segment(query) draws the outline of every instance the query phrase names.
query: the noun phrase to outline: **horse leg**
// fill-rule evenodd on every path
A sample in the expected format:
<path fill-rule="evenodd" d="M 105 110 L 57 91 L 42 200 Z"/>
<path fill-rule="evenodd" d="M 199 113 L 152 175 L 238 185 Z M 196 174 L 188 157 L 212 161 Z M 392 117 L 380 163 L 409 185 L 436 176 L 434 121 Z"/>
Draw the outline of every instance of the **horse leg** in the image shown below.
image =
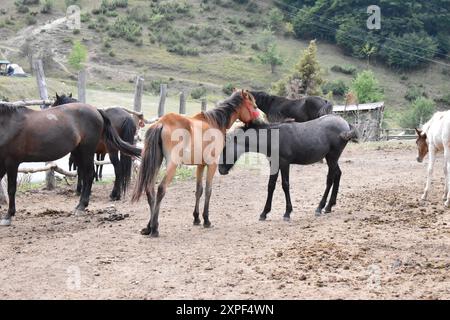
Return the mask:
<path fill-rule="evenodd" d="M 104 165 L 100 165 L 99 170 L 98 177 L 101 181 L 102 180 L 103 166 Z M 100 154 L 100 158 L 101 160 L 99 161 L 104 161 L 106 156 L 106 154 Z"/>
<path fill-rule="evenodd" d="M 0 224 L 0 226 L 7 226 L 11 225 L 11 221 L 13 216 L 14 216 L 16 211 L 15 202 L 15 197 L 17 185 L 18 164 L 12 164 L 7 166 L 8 186 L 9 208 L 6 215 L 1 217 Z"/>
<path fill-rule="evenodd" d="M 151 216 L 148 229 L 149 233 L 151 237 L 159 237 L 158 227 L 159 225 L 158 221 L 160 206 L 161 202 L 165 195 L 168 186 L 172 180 L 176 172 L 177 164 L 172 162 L 168 162 L 166 175 L 164 177 L 158 187 L 155 206 L 153 211 L 151 212 Z"/>
<path fill-rule="evenodd" d="M 212 192 L 212 181 L 215 174 L 217 168 L 217 164 L 211 164 L 207 166 L 206 186 L 205 191 L 205 200 L 203 214 L 203 219 L 204 221 L 203 226 L 208 229 L 211 225 L 211 223 L 209 219 L 209 207 L 210 199 Z"/>
<path fill-rule="evenodd" d="M 334 206 L 336 204 L 337 196 L 339 188 L 340 180 L 342 173 L 338 164 L 336 164 L 336 167 L 334 177 L 332 193 L 329 201 L 326 207 L 325 208 L 325 213 L 330 213 L 333 205 Z"/>
<path fill-rule="evenodd" d="M 142 235 L 148 235 L 150 234 L 152 229 L 151 226 L 151 218 L 153 215 L 155 204 L 155 195 L 154 184 L 149 187 L 146 188 L 146 192 L 148 204 L 149 204 L 150 212 L 150 218 L 146 228 L 142 229 L 141 232 Z"/>
<path fill-rule="evenodd" d="M 447 199 L 447 195 L 449 188 L 448 188 L 449 186 L 447 182 L 448 180 L 448 174 L 447 163 L 445 163 L 444 166 L 444 191 L 442 200 L 445 201 Z"/>
<path fill-rule="evenodd" d="M 435 150 L 432 148 L 430 148 L 429 153 L 429 160 L 427 170 L 427 179 L 426 184 L 423 195 L 422 195 L 421 199 L 423 200 L 427 200 L 429 192 L 431 188 L 431 184 L 433 175 L 433 171 L 434 165 L 436 158 Z M 444 153 L 444 159 L 445 157 L 445 151 Z"/>
<path fill-rule="evenodd" d="M 100 165 L 96 164 L 95 167 L 95 181 L 98 182 L 99 180 Z M 95 156 L 97 161 L 101 161 L 101 154 L 97 152 Z"/>
<path fill-rule="evenodd" d="M 3 205 L 6 205 L 7 203 L 6 193 L 5 193 L 2 182 L 4 176 L 6 172 L 6 171 L 4 168 L 0 167 L 0 208 L 2 204 Z"/>
<path fill-rule="evenodd" d="M 205 165 L 199 165 L 197 166 L 196 177 L 196 191 L 195 195 L 196 199 L 195 207 L 193 215 L 194 216 L 194 220 L 193 224 L 195 225 L 199 225 L 201 221 L 200 222 L 199 215 L 199 202 L 203 192 L 203 182 L 202 182 Z"/>
<path fill-rule="evenodd" d="M 448 173 L 450 170 L 450 152 L 449 147 L 448 145 L 444 145 L 444 160 L 447 171 Z M 445 207 L 449 207 L 450 205 L 450 193 L 448 185 L 449 187 L 450 182 L 448 174 L 447 174 L 445 182 L 447 191 L 447 195 L 445 203 L 444 202 Z"/>
<path fill-rule="evenodd" d="M 80 201 L 75 210 L 75 215 L 83 214 L 86 208 L 89 204 L 89 200 L 91 192 L 93 180 L 94 180 L 94 153 L 86 152 L 80 154 L 80 161 L 79 165 L 81 174 L 82 182 L 82 188 L 81 192 Z"/>
<path fill-rule="evenodd" d="M 283 218 L 286 222 L 290 220 L 290 215 L 292 211 L 292 205 L 290 196 L 289 185 L 289 170 L 290 168 L 289 163 L 287 166 L 283 166 L 281 169 L 282 183 L 282 187 L 285 194 L 286 204 L 286 211 Z"/>
<path fill-rule="evenodd" d="M 113 166 L 114 166 L 115 176 L 115 180 L 113 189 L 110 195 L 110 200 L 115 201 L 120 200 L 121 196 L 121 182 L 123 178 L 122 173 L 121 167 L 118 154 L 118 151 L 114 151 L 109 153 L 109 157 Z"/>
<path fill-rule="evenodd" d="M 322 209 L 325 207 L 328 196 L 334 180 L 336 162 L 332 161 L 328 158 L 327 157 L 328 171 L 326 184 L 326 188 L 318 207 L 315 212 L 315 215 L 318 216 L 322 213 Z"/>
<path fill-rule="evenodd" d="M 268 188 L 268 195 L 267 197 L 265 206 L 262 213 L 261 214 L 259 220 L 262 221 L 266 220 L 267 216 L 267 215 L 271 210 L 273 194 L 276 187 L 276 183 L 278 178 L 279 173 L 278 169 L 277 172 L 269 177 Z"/>

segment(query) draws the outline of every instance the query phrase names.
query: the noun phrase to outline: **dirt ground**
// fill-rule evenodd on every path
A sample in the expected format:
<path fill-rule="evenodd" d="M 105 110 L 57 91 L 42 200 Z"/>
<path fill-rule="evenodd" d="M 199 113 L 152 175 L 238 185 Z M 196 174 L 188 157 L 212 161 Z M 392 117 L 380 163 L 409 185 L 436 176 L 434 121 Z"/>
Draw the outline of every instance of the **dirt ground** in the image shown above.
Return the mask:
<path fill-rule="evenodd" d="M 257 221 L 265 201 L 268 169 L 254 170 L 243 167 L 237 168 L 227 176 L 216 176 L 211 203 L 212 229 L 192 226 L 195 180 L 179 181 L 171 186 L 164 200 L 160 217 L 160 238 L 154 239 L 140 235 L 139 230 L 147 224 L 148 208 L 144 200 L 137 204 L 122 201 L 113 204 L 118 214 L 130 215 L 119 221 L 106 221 L 111 204 L 107 199 L 110 185 L 94 185 L 89 214 L 77 218 L 70 214 L 78 199 L 69 187 L 61 187 L 52 192 L 38 190 L 19 194 L 17 217 L 10 228 L 0 228 L 0 298 L 5 299 L 52 299 L 56 298 L 121 299 L 385 299 L 450 299 L 450 209 L 445 209 L 441 200 L 443 189 L 442 159 L 437 162 L 434 187 L 429 202 L 419 202 L 425 179 L 425 165 L 415 162 L 416 152 L 412 143 L 350 144 L 339 162 L 343 172 L 338 203 L 331 214 L 315 217 L 314 212 L 325 186 L 326 164 L 317 164 L 306 167 L 294 166 L 291 170 L 291 191 L 294 207 L 291 223 L 282 220 L 285 203 L 280 181 L 274 196 L 273 210 L 266 222 Z"/>

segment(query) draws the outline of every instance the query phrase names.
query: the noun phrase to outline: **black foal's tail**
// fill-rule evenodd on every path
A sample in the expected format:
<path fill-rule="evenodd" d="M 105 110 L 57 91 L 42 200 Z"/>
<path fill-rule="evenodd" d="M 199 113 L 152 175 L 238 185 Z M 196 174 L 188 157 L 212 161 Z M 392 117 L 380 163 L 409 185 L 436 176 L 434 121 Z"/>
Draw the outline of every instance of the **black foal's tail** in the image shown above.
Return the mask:
<path fill-rule="evenodd" d="M 359 143 L 359 135 L 357 130 L 353 125 L 349 124 L 350 130 L 345 132 L 342 132 L 340 135 L 341 138 L 347 141 L 353 141 L 351 142 Z"/>
<path fill-rule="evenodd" d="M 141 149 L 130 144 L 122 140 L 116 130 L 112 126 L 110 120 L 103 110 L 98 109 L 98 110 L 102 117 L 104 121 L 104 126 L 103 130 L 104 140 L 109 150 L 113 150 L 115 149 L 120 151 L 120 152 L 130 156 L 141 157 Z"/>
<path fill-rule="evenodd" d="M 145 137 L 143 154 L 136 185 L 131 201 L 135 202 L 139 200 L 144 190 L 146 191 L 153 187 L 155 183 L 156 177 L 163 160 L 163 152 L 162 147 L 161 132 L 164 127 L 160 124 L 156 124 L 148 129 Z"/>
<path fill-rule="evenodd" d="M 132 158 L 128 155 L 121 153 L 120 158 L 120 163 L 122 175 L 121 188 L 123 194 L 125 194 L 129 183 L 131 179 L 132 167 Z M 132 117 L 127 117 L 123 123 L 121 127 L 122 131 L 121 137 L 124 141 L 130 143 L 128 144 L 133 144 L 136 131 L 136 126 Z"/>

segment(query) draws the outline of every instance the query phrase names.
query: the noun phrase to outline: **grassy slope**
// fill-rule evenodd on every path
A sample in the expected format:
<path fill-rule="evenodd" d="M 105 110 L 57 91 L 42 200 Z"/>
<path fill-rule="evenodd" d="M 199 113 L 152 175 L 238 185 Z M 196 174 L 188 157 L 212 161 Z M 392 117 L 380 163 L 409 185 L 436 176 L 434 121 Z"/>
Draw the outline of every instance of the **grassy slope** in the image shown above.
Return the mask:
<path fill-rule="evenodd" d="M 170 93 L 168 109 L 175 112 L 178 104 L 176 95 L 181 87 L 193 88 L 204 83 L 209 89 L 209 100 L 216 100 L 220 98 L 220 87 L 226 83 L 231 82 L 237 86 L 269 89 L 271 83 L 277 80 L 292 69 L 303 49 L 307 46 L 307 42 L 278 36 L 277 41 L 285 63 L 272 75 L 268 67 L 258 63 L 256 58 L 257 52 L 250 48 L 261 28 L 244 28 L 244 34 L 238 36 L 229 31 L 230 25 L 226 21 L 227 17 L 260 19 L 260 15 L 255 15 L 245 11 L 219 7 L 213 11 L 201 13 L 198 5 L 200 1 L 188 1 L 193 4 L 194 19 L 180 19 L 175 22 L 178 27 L 190 25 L 194 20 L 196 24 L 221 26 L 227 36 L 231 37 L 239 49 L 234 52 L 212 48 L 214 52 L 194 57 L 183 57 L 167 52 L 164 46 L 150 44 L 147 27 L 144 27 L 143 37 L 144 45 L 140 48 L 131 43 L 118 39 L 112 40 L 112 49 L 116 55 L 113 59 L 101 52 L 101 39 L 104 35 L 88 30 L 85 24 L 80 35 L 69 34 L 68 37 L 86 39 L 91 55 L 98 59 L 89 62 L 90 69 L 100 71 L 90 73 L 90 90 L 88 94 L 89 103 L 103 105 L 131 105 L 133 85 L 130 81 L 135 73 L 144 74 L 146 79 L 162 79 L 175 78 L 169 83 Z M 375 65 L 371 67 L 385 90 L 387 110 L 394 115 L 407 106 L 408 102 L 404 98 L 407 87 L 413 84 L 422 85 L 429 96 L 433 98 L 449 92 L 450 86 L 450 77 L 442 74 L 440 65 L 432 65 L 426 69 L 403 75 L 380 66 Z M 361 69 L 365 68 L 365 62 L 344 55 L 334 45 L 318 42 L 318 57 L 328 80 L 342 79 L 349 83 L 352 77 L 330 71 L 332 65 L 352 64 Z M 3 78 L 0 82 L 0 94 L 4 94 L 12 100 L 25 97 L 35 97 L 35 82 L 31 79 L 12 80 Z M 50 74 L 55 78 L 60 77 L 64 83 L 57 79 L 49 79 L 48 83 L 51 93 L 55 91 L 76 91 L 72 82 L 65 80 L 65 74 Z M 144 97 L 144 110 L 151 115 L 155 115 L 157 98 L 148 93 Z M 83 12 L 99 6 L 100 0 L 81 0 Z M 17 17 L 12 0 L 2 0 L 9 13 Z M 63 8 L 63 0 L 55 0 L 56 8 L 53 17 L 60 16 Z M 199 108 L 199 102 L 191 100 L 188 104 L 188 112 L 196 112 Z M 19 16 L 12 28 L 14 32 L 24 27 L 24 20 Z M 149 2 L 139 0 L 129 0 L 130 6 L 145 5 Z M 37 18 L 41 24 L 50 17 L 38 14 Z M 271 1 L 264 1 L 264 6 L 270 6 Z M 104 66 L 107 70 L 99 69 L 99 65 Z M 110 65 L 119 62 L 119 66 Z M 108 68 L 115 69 L 111 73 Z M 395 122 L 395 115 L 391 122 Z"/>

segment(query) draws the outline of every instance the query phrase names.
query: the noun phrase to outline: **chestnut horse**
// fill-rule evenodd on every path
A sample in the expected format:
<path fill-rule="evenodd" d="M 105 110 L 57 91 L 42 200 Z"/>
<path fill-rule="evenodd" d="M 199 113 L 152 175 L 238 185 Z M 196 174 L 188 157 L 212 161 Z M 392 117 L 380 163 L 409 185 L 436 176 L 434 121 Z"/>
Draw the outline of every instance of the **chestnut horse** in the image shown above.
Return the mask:
<path fill-rule="evenodd" d="M 138 201 L 141 195 L 145 190 L 150 210 L 150 219 L 146 228 L 142 229 L 141 234 L 155 237 L 159 236 L 158 227 L 158 219 L 161 202 L 179 164 L 196 165 L 196 199 L 194 213 L 194 225 L 200 225 L 199 212 L 199 202 L 203 192 L 203 174 L 206 166 L 206 180 L 205 199 L 203 213 L 203 227 L 210 227 L 209 212 L 209 204 L 212 191 L 212 181 L 217 168 L 220 155 L 223 148 L 226 131 L 238 119 L 246 123 L 256 119 L 259 115 L 253 96 L 246 90 L 238 90 L 214 109 L 196 114 L 192 117 L 171 113 L 164 116 L 151 126 L 146 134 L 142 156 L 142 160 L 136 187 L 132 199 L 134 201 Z M 164 158 L 166 159 L 167 171 L 158 188 L 156 196 L 154 188 L 158 172 Z"/>
<path fill-rule="evenodd" d="M 443 198 L 446 207 L 450 207 L 450 182 L 448 174 L 450 171 L 450 111 L 444 111 L 442 112 L 436 112 L 428 122 L 423 125 L 422 129 L 415 129 L 418 136 L 416 142 L 418 149 L 418 154 L 417 161 L 422 162 L 424 157 L 428 154 L 427 182 L 421 199 L 423 200 L 427 200 L 431 185 L 434 165 L 437 153 L 443 151 L 444 155 L 444 173 L 445 177 Z"/>
<path fill-rule="evenodd" d="M 104 160 L 106 153 L 109 154 L 110 161 L 114 168 L 115 178 L 113 189 L 110 195 L 110 200 L 115 201 L 120 200 L 122 194 L 125 194 L 131 177 L 132 165 L 132 161 L 131 157 L 125 154 L 121 153 L 119 159 L 119 150 L 116 148 L 108 148 L 105 142 L 102 138 L 96 148 L 97 160 Z M 113 107 L 104 110 L 105 113 L 111 121 L 112 126 L 118 133 L 121 139 L 130 144 L 134 144 L 134 138 L 137 130 L 137 126 L 141 127 L 145 126 L 144 119 L 139 118 L 137 124 L 131 115 L 121 107 Z M 78 101 L 72 97 L 72 94 L 66 95 L 64 94 L 60 95 L 56 94 L 56 99 L 52 106 L 57 106 Z M 101 179 L 103 165 L 96 165 L 95 176 L 97 182 L 100 177 Z M 73 165 L 75 169 L 77 165 L 72 154 L 69 160 L 69 168 Z M 79 176 L 77 187 L 77 193 L 81 193 L 82 181 Z"/>
<path fill-rule="evenodd" d="M 7 172 L 8 179 L 9 210 L 0 221 L 0 225 L 6 226 L 11 224 L 11 218 L 16 213 L 15 200 L 18 168 L 21 162 L 45 162 L 57 160 L 72 152 L 80 168 L 79 173 L 83 183 L 80 200 L 75 210 L 75 214 L 83 212 L 88 205 L 94 174 L 94 155 L 96 147 L 102 137 L 108 146 L 115 148 L 131 156 L 140 156 L 141 150 L 123 141 L 111 125 L 110 120 L 103 110 L 98 110 L 90 105 L 79 103 L 73 103 L 40 111 L 36 111 L 25 107 L 0 107 L 0 181 Z"/>

